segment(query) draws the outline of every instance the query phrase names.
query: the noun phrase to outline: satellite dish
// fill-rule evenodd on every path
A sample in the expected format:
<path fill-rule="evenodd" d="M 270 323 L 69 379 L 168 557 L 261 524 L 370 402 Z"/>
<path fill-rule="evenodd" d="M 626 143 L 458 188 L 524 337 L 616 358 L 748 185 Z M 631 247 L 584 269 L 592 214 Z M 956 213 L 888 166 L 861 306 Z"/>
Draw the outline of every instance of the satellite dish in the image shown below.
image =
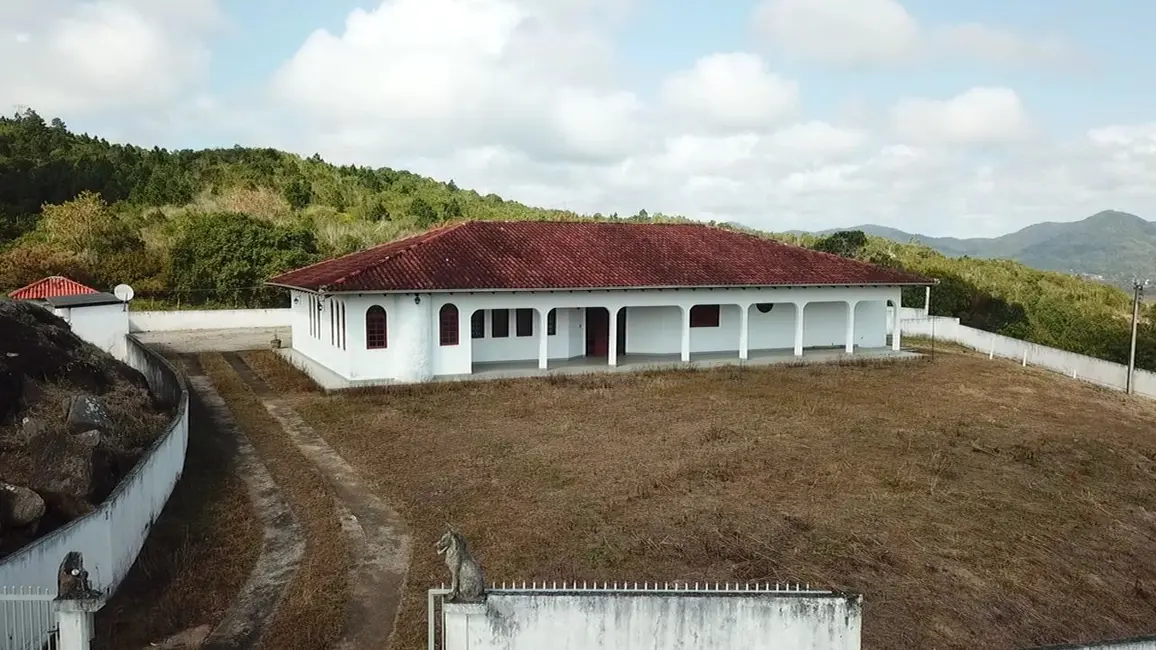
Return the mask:
<path fill-rule="evenodd" d="M 119 284 L 114 289 L 114 295 L 119 299 L 125 302 L 128 302 L 132 300 L 135 294 L 133 288 L 127 284 Z"/>

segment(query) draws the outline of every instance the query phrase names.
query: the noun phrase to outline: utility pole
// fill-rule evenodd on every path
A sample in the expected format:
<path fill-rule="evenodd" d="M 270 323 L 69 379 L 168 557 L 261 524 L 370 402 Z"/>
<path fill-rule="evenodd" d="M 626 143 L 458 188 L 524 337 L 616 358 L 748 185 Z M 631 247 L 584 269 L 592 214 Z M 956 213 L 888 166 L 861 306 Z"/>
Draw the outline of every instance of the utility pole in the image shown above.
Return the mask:
<path fill-rule="evenodd" d="M 1133 290 L 1134 294 L 1133 303 L 1133 309 L 1131 329 L 1131 336 L 1129 360 L 1127 374 L 1126 394 L 1132 394 L 1134 389 L 1135 354 L 1136 350 L 1137 333 L 1140 302 L 1144 287 L 1148 284 L 1147 280 L 1140 282 L 1137 278 L 1133 278 Z"/>

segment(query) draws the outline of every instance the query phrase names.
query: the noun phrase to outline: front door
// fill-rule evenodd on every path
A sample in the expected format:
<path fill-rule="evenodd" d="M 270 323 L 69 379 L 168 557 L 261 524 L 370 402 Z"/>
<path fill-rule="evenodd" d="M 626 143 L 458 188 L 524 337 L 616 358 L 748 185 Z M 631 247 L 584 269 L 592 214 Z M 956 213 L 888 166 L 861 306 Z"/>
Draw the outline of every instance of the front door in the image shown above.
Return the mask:
<path fill-rule="evenodd" d="M 601 307 L 590 307 L 585 310 L 586 314 L 586 356 L 599 357 L 609 355 L 609 331 L 610 319 L 608 309 Z"/>

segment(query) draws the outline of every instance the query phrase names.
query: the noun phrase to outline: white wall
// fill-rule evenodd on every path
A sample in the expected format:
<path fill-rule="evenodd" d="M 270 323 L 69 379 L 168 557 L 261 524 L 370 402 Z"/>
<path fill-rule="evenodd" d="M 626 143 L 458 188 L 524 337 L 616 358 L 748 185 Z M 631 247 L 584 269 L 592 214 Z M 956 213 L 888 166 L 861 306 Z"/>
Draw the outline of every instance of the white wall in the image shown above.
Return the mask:
<path fill-rule="evenodd" d="M 749 308 L 749 333 L 748 337 L 750 349 L 786 349 L 794 347 L 795 323 L 797 307 L 794 303 L 773 303 L 769 312 L 765 313 L 761 312 L 756 305 Z"/>
<path fill-rule="evenodd" d="M 489 593 L 484 604 L 444 604 L 445 650 L 691 650 L 856 650 L 860 649 L 861 603 L 857 596 L 758 593 L 754 594 L 666 593 L 505 593 Z"/>
<path fill-rule="evenodd" d="M 1123 391 L 1127 384 L 1127 366 L 1080 354 L 1027 342 L 961 325 L 958 318 L 931 317 L 902 321 L 902 334 L 929 337 L 958 343 L 991 356 L 1017 360 L 1022 364 L 1046 368 L 1080 380 Z M 1138 369 L 1135 372 L 1135 394 L 1156 399 L 1156 373 Z"/>
<path fill-rule="evenodd" d="M 291 323 L 291 309 L 239 309 L 235 310 L 186 310 L 164 311 L 130 311 L 129 316 L 130 331 L 135 332 L 246 328 L 262 328 L 289 327 Z"/>
<path fill-rule="evenodd" d="M 893 310 L 885 303 L 881 301 L 858 302 L 855 307 L 855 339 L 856 345 L 866 348 L 882 347 L 886 345 L 888 335 L 892 330 L 891 315 Z M 873 326 L 880 322 L 885 323 L 882 328 Z M 861 324 L 869 324 L 865 327 Z"/>
<path fill-rule="evenodd" d="M 803 344 L 805 348 L 816 347 L 831 347 L 845 344 L 848 313 L 848 304 L 844 302 L 825 301 L 808 303 L 804 308 L 804 331 Z M 871 324 L 863 322 L 863 329 L 870 329 Z"/>
<path fill-rule="evenodd" d="M 637 307 L 627 308 L 626 327 L 626 349 L 628 353 L 641 354 L 668 354 L 680 352 L 683 328 L 683 310 L 679 305 L 671 306 Z M 735 329 L 733 340 L 736 346 L 738 341 L 737 326 L 732 324 L 736 317 L 728 320 L 725 313 L 720 313 L 720 327 L 714 329 Z M 692 328 L 691 333 L 691 345 L 694 352 L 696 340 L 695 331 L 702 328 Z"/>
<path fill-rule="evenodd" d="M 680 354 L 682 347 L 681 311 L 698 304 L 721 304 L 719 328 L 691 328 L 691 353 L 738 350 L 742 308 L 750 314 L 749 349 L 791 348 L 794 342 L 794 308 L 806 306 L 805 347 L 845 345 L 847 301 L 857 301 L 855 339 L 863 347 L 882 347 L 888 330 L 886 300 L 898 301 L 901 289 L 893 287 L 706 289 L 594 291 L 438 293 L 415 294 L 341 294 L 322 299 L 304 292 L 292 292 L 292 348 L 348 379 L 395 379 L 401 381 L 423 381 L 435 375 L 470 375 L 474 363 L 538 360 L 544 316 L 550 309 L 558 309 L 557 335 L 547 338 L 548 359 L 561 359 L 585 355 L 585 307 L 607 307 L 612 314 L 622 307 L 627 309 L 626 349 L 618 353 Z M 330 342 L 329 319 L 323 318 L 319 332 L 311 337 L 308 314 L 319 301 L 326 314 L 331 301 L 346 305 L 346 349 L 335 348 Z M 390 340 L 386 350 L 364 349 L 364 318 L 366 310 L 375 303 L 386 309 Z M 458 307 L 459 344 L 442 346 L 438 339 L 440 309 L 448 303 Z M 510 335 L 502 340 L 492 338 L 492 309 L 509 309 Z M 535 309 L 533 336 L 516 337 L 515 309 Z M 486 337 L 479 339 L 470 338 L 470 315 L 478 309 L 486 310 Z M 753 306 L 759 302 L 778 305 L 765 315 Z"/>
<path fill-rule="evenodd" d="M 106 500 L 91 513 L 73 521 L 0 560 L 0 585 L 41 587 L 56 592 L 58 567 L 67 552 L 77 551 L 81 553 L 93 587 L 109 595 L 115 591 L 133 564 L 153 523 L 159 515 L 183 470 L 188 437 L 188 394 L 182 377 L 162 358 L 130 337 L 126 345 L 125 362 L 144 373 L 155 396 L 178 409 L 169 426 Z M 49 630 L 28 628 L 14 631 L 17 638 Z M 16 625 L 37 626 L 37 621 L 16 621 Z"/>
<path fill-rule="evenodd" d="M 382 357 L 389 355 L 389 350 L 365 350 L 364 335 L 365 310 L 371 305 L 354 304 L 350 299 L 332 298 L 323 301 L 311 294 L 293 291 L 291 295 L 291 306 L 288 310 L 292 336 L 292 347 L 341 375 L 348 377 L 357 363 L 373 364 L 382 362 Z M 344 329 L 339 325 L 344 317 Z"/>
<path fill-rule="evenodd" d="M 923 308 L 918 308 L 902 307 L 900 311 L 902 320 L 917 319 L 928 317 Z M 892 309 L 890 306 L 886 307 L 889 319 L 892 312 Z"/>
<path fill-rule="evenodd" d="M 107 305 L 79 306 L 68 308 L 55 308 L 54 313 L 69 323 L 71 330 L 80 338 L 107 352 L 120 361 L 126 356 L 126 337 L 129 332 L 129 311 L 126 303 L 118 303 Z"/>

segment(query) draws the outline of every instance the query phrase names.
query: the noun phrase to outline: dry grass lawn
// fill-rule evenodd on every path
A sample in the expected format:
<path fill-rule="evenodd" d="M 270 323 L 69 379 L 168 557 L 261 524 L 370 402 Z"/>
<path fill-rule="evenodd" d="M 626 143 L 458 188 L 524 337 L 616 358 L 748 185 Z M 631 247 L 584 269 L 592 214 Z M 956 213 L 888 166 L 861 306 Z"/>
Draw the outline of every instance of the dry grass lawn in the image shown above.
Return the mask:
<path fill-rule="evenodd" d="M 449 579 L 432 546 L 447 522 L 466 533 L 491 580 L 638 580 L 798 581 L 864 593 L 864 649 L 1008 648 L 1156 632 L 1156 404 L 980 355 L 945 352 L 941 344 L 933 361 L 863 366 L 776 367 L 431 385 L 323 396 L 269 352 L 250 353 L 247 358 L 374 487 L 400 509 L 413 528 L 415 548 L 399 630 L 399 648 L 424 648 L 426 588 Z"/>

